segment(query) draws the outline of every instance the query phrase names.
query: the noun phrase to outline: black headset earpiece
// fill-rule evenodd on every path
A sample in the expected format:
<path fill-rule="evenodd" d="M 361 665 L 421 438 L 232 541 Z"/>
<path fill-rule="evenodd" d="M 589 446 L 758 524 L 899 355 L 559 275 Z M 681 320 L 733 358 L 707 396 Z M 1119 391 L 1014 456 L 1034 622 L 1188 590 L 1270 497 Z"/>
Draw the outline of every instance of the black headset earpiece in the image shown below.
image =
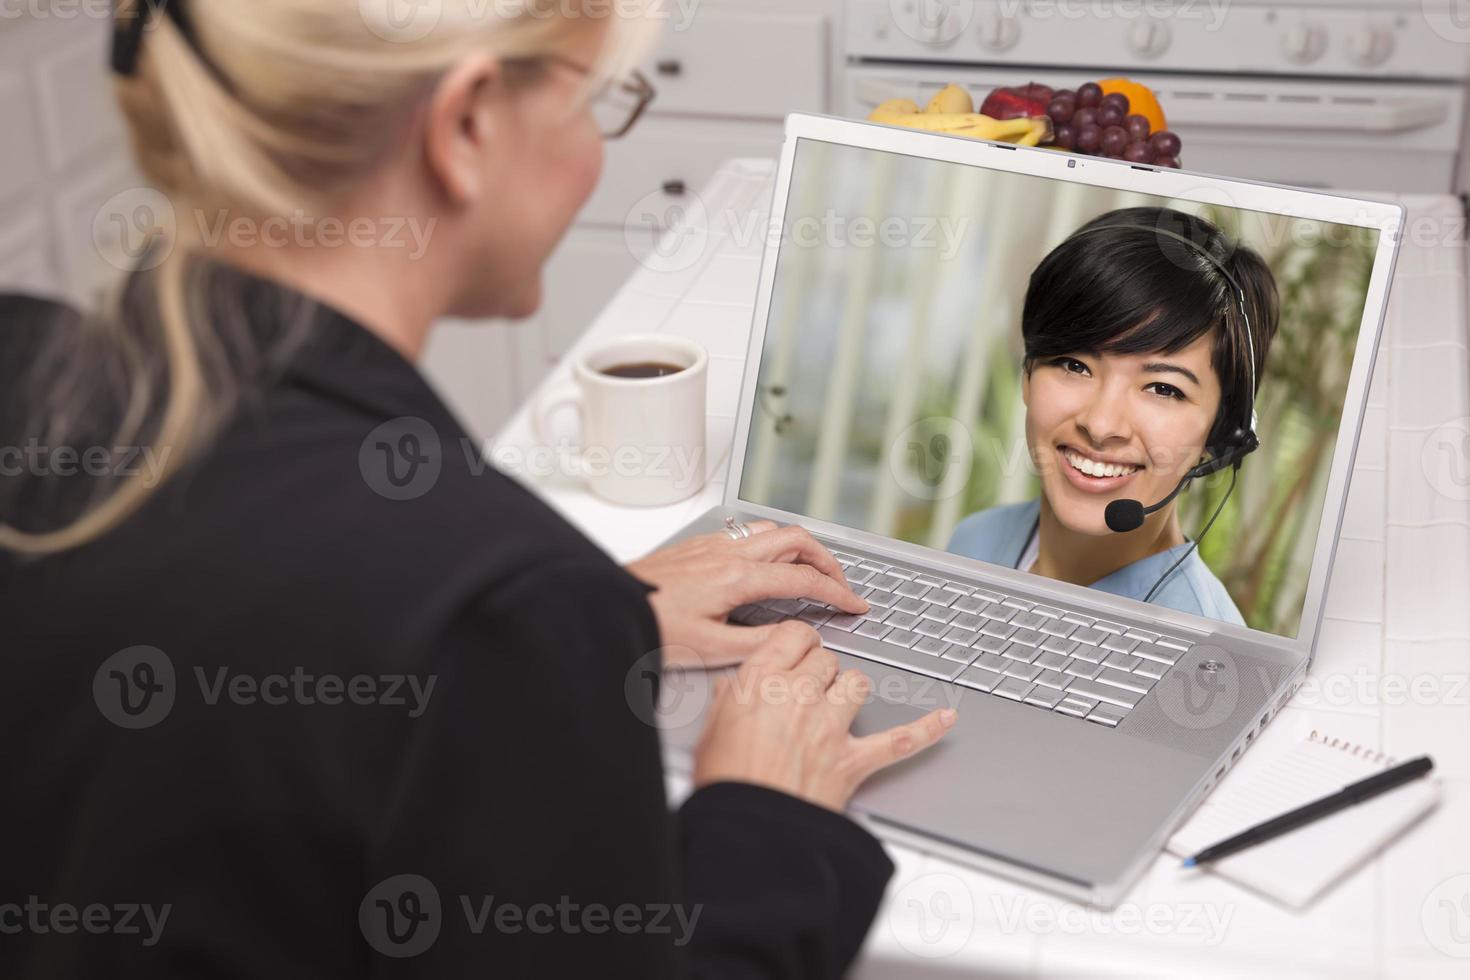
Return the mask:
<path fill-rule="evenodd" d="M 1259 441 L 1254 431 L 1237 428 L 1231 435 L 1222 451 L 1194 467 L 1186 473 L 1185 478 L 1190 479 L 1202 478 L 1233 464 L 1238 465 L 1243 458 L 1259 448 Z"/>

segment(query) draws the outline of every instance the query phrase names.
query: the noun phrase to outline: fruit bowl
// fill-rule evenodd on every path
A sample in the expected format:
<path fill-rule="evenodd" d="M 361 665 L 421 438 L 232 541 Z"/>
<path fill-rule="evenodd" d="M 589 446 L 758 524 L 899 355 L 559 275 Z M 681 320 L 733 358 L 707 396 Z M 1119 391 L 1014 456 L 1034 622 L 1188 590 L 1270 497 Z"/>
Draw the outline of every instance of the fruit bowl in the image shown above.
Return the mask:
<path fill-rule="evenodd" d="M 872 121 L 1129 161 L 1133 163 L 1178 168 L 1182 145 L 1179 136 L 1168 129 L 1163 110 L 1151 89 L 1128 78 L 1110 78 L 1069 89 L 1056 89 L 1033 81 L 1021 86 L 995 88 L 987 95 L 976 113 L 971 95 L 962 87 L 951 83 L 934 96 L 923 110 L 910 99 L 892 99 L 876 107 L 868 118 Z"/>

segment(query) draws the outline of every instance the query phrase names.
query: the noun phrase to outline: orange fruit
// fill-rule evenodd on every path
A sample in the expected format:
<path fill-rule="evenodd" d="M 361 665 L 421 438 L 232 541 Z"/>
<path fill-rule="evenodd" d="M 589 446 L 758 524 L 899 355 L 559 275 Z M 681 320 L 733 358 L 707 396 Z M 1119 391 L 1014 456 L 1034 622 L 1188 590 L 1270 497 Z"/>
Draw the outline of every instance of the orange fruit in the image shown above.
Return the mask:
<path fill-rule="evenodd" d="M 1167 129 L 1167 122 L 1162 109 L 1152 90 L 1142 84 L 1126 78 L 1110 78 L 1098 82 L 1105 95 L 1118 92 L 1127 96 L 1130 106 L 1129 112 L 1141 114 L 1150 121 L 1151 132 L 1156 133 Z"/>

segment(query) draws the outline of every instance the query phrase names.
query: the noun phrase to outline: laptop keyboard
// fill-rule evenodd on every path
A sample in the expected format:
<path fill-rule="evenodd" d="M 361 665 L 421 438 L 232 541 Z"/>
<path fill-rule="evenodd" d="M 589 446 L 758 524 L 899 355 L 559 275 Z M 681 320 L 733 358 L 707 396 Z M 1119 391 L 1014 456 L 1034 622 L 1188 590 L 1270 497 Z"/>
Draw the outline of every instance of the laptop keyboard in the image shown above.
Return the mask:
<path fill-rule="evenodd" d="M 794 617 L 809 623 L 842 651 L 1029 705 L 1115 728 L 1192 645 L 1191 641 L 1042 604 L 892 564 L 835 551 L 851 585 L 873 608 L 864 616 L 845 614 L 822 603 L 796 599 L 776 599 L 737 608 L 730 619 L 752 626 Z"/>

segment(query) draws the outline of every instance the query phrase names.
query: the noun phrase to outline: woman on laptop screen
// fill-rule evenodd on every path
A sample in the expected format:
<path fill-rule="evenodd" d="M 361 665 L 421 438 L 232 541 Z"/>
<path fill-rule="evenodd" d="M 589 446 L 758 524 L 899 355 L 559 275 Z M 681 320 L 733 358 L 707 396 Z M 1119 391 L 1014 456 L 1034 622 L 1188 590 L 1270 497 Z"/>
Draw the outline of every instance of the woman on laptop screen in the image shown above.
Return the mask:
<path fill-rule="evenodd" d="M 948 543 L 951 552 L 1228 622 L 1245 624 L 1236 605 L 1180 528 L 1176 499 L 1146 515 L 1139 527 L 1119 533 L 1105 519 L 1110 501 L 1130 498 L 1148 506 L 1167 498 L 1199 464 L 1237 449 L 1251 430 L 1254 395 L 1278 321 L 1277 289 L 1270 269 L 1256 252 L 1230 242 L 1218 228 L 1201 218 L 1167 208 L 1141 207 L 1108 212 L 1090 221 L 1046 256 L 1031 275 L 1022 313 L 1024 432 L 1043 487 L 1037 500 L 991 507 L 962 519 Z"/>

